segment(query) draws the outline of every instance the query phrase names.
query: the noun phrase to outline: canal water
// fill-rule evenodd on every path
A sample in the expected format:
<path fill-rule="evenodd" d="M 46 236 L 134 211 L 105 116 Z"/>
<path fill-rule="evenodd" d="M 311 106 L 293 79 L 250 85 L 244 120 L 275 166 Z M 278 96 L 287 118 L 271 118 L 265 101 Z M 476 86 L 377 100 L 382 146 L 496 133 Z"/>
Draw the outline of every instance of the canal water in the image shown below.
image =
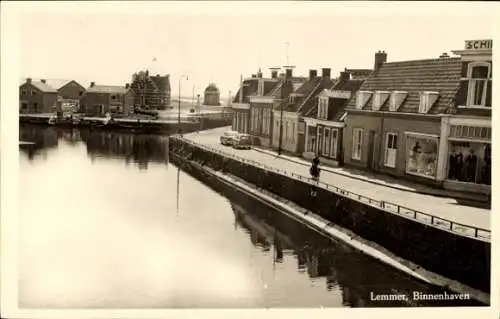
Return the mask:
<path fill-rule="evenodd" d="M 21 124 L 19 139 L 36 144 L 20 146 L 20 197 L 19 306 L 27 308 L 168 308 L 341 307 L 440 306 L 475 305 L 471 302 L 423 302 L 412 300 L 412 292 L 438 293 L 442 291 L 360 253 L 340 242 L 333 242 L 249 197 L 226 189 L 217 183 L 186 172 L 169 162 L 167 136 L 70 129 Z M 407 294 L 409 301 L 375 301 L 370 297 L 379 294 Z"/>

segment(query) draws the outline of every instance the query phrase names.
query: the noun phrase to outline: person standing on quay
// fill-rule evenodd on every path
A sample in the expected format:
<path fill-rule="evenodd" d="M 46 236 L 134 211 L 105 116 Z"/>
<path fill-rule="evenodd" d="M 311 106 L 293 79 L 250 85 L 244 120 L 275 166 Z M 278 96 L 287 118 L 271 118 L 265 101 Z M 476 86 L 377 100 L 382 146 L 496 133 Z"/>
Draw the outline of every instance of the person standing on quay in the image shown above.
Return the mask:
<path fill-rule="evenodd" d="M 312 178 L 316 183 L 316 185 L 319 181 L 320 172 L 319 163 L 319 157 L 317 156 L 313 159 L 312 164 L 312 165 L 310 168 L 310 174 L 312 177 Z M 315 197 L 317 194 L 316 190 L 316 186 L 313 185 L 311 193 L 312 194 L 310 195 Z"/>

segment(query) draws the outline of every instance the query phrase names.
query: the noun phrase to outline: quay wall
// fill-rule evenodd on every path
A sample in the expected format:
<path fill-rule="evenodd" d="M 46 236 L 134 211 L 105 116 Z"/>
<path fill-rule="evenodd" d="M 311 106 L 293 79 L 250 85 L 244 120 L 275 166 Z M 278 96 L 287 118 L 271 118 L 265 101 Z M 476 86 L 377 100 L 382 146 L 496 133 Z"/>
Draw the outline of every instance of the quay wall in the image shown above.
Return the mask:
<path fill-rule="evenodd" d="M 491 245 L 489 241 L 460 235 L 396 214 L 388 212 L 371 204 L 340 194 L 332 189 L 313 186 L 309 179 L 292 176 L 283 171 L 279 172 L 267 167 L 254 165 L 248 161 L 218 152 L 177 137 L 171 137 L 169 144 L 170 151 L 222 172 L 226 172 L 243 179 L 257 186 L 289 200 L 304 208 L 309 210 L 330 221 L 355 233 L 361 237 L 377 244 L 400 257 L 413 262 L 425 269 L 485 292 L 490 293 L 490 275 Z M 311 190 L 314 187 L 317 193 L 316 197 L 311 196 Z"/>
<path fill-rule="evenodd" d="M 69 120 L 61 120 L 53 124 L 48 124 L 49 117 L 22 115 L 19 116 L 20 123 L 24 123 L 59 126 L 72 127 L 90 127 L 109 130 L 130 130 L 151 133 L 174 134 L 179 132 L 179 128 L 184 133 L 193 132 L 199 130 L 204 130 L 227 126 L 231 125 L 232 121 L 232 117 L 228 116 L 215 116 L 208 114 L 200 118 L 199 121 L 188 121 L 184 120 L 179 123 L 175 121 L 162 121 L 142 120 L 136 121 L 129 120 L 125 121 L 119 120 L 105 125 L 101 124 L 103 119 L 91 118 L 93 119 L 85 119 L 77 123 L 74 123 Z"/>

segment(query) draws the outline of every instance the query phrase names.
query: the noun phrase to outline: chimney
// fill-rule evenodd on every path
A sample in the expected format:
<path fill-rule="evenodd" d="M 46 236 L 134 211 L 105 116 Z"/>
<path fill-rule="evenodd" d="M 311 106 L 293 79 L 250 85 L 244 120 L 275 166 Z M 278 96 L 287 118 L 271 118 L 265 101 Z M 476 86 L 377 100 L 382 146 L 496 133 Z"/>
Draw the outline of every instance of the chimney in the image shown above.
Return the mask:
<path fill-rule="evenodd" d="M 262 74 L 260 67 L 259 70 L 257 74 L 257 78 L 262 78 L 263 76 L 263 72 Z"/>
<path fill-rule="evenodd" d="M 41 79 L 40 81 L 45 84 L 46 84 L 46 79 Z"/>
<path fill-rule="evenodd" d="M 310 70 L 309 71 L 309 80 L 311 80 L 317 77 L 317 70 L 312 69 Z"/>
<path fill-rule="evenodd" d="M 387 55 L 385 51 L 377 51 L 379 52 L 375 53 L 375 57 L 374 70 L 378 70 L 382 65 L 384 63 L 387 61 Z"/>
<path fill-rule="evenodd" d="M 350 78 L 350 71 L 349 73 L 346 69 L 345 71 L 341 71 L 340 74 L 340 80 L 349 80 Z"/>
<path fill-rule="evenodd" d="M 278 70 L 280 69 L 276 68 L 270 68 L 271 72 L 271 78 L 273 79 L 277 79 L 278 77 Z"/>
<path fill-rule="evenodd" d="M 443 54 L 442 52 L 442 56 L 441 54 L 439 58 L 447 58 L 451 57 L 447 54 L 449 53 L 444 52 Z"/>
<path fill-rule="evenodd" d="M 31 78 L 27 78 L 26 81 L 26 83 L 31 84 L 32 83 L 32 79 Z"/>
<path fill-rule="evenodd" d="M 91 82 L 90 85 L 91 88 L 95 86 L 95 82 Z"/>
<path fill-rule="evenodd" d="M 148 77 L 149 76 L 149 72 L 147 69 L 145 72 L 145 76 Z"/>
<path fill-rule="evenodd" d="M 322 75 L 323 79 L 330 79 L 331 73 L 331 69 L 329 68 L 322 68 Z"/>

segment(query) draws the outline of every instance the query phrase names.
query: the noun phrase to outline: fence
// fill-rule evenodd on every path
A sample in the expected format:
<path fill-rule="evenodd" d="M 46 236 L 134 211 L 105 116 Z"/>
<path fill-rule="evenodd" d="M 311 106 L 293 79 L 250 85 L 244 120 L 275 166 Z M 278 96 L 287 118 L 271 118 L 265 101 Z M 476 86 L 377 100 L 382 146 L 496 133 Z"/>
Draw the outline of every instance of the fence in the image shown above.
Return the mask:
<path fill-rule="evenodd" d="M 400 216 L 450 232 L 464 236 L 478 239 L 484 241 L 490 242 L 491 238 L 491 231 L 489 230 L 470 226 L 435 216 L 431 214 L 425 213 L 403 206 L 375 199 L 346 190 L 340 187 L 321 182 L 315 181 L 311 178 L 276 168 L 251 160 L 222 151 L 215 148 L 200 144 L 179 136 L 171 136 L 171 138 L 181 140 L 188 144 L 192 145 L 234 160 L 241 162 L 283 175 L 291 177 L 300 181 L 304 181 L 312 186 L 317 186 L 342 196 L 353 200 Z"/>

